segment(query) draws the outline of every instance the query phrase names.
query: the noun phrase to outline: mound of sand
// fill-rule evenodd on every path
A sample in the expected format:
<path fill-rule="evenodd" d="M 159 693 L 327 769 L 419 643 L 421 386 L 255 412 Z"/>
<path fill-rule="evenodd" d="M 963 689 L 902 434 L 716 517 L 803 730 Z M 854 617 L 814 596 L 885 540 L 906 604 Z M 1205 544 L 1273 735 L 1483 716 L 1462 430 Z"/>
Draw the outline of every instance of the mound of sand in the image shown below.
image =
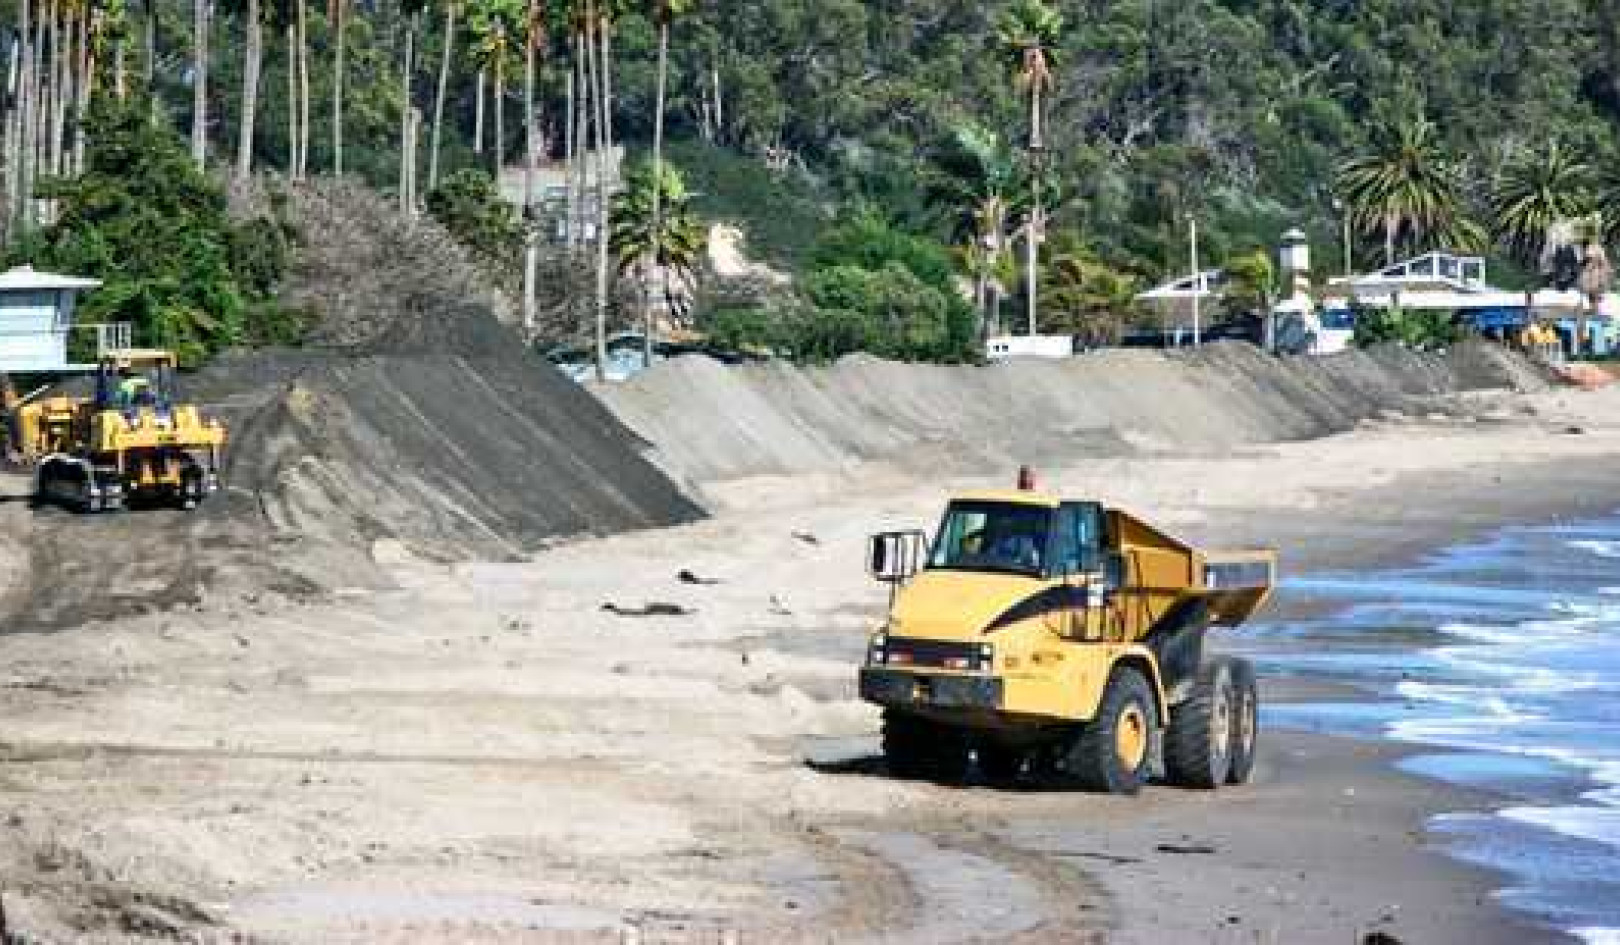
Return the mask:
<path fill-rule="evenodd" d="M 435 355 L 238 357 L 215 366 L 218 375 L 282 373 L 267 397 L 239 421 L 225 476 L 230 491 L 248 497 L 275 532 L 338 543 L 393 539 L 430 558 L 509 559 L 559 536 L 600 535 L 689 521 L 702 513 L 641 455 L 646 447 L 584 391 L 540 360 L 520 355 Z"/>
<path fill-rule="evenodd" d="M 842 473 L 862 463 L 883 462 L 913 473 L 981 472 L 1019 462 L 1064 466 L 1088 457 L 1156 450 L 1221 450 L 1244 444 L 1304 439 L 1328 435 L 1389 411 L 1430 411 L 1432 397 L 1483 388 L 1543 389 L 1547 382 L 1528 363 L 1495 346 L 1467 344 L 1441 357 L 1394 348 L 1322 358 L 1274 359 L 1244 344 L 1224 343 L 1188 353 L 1119 350 L 1063 361 L 1018 360 L 985 368 L 899 364 L 856 355 L 827 368 L 801 369 L 777 363 L 730 367 L 697 356 L 672 361 L 601 394 L 620 418 L 656 444 L 665 469 L 698 484 L 757 476 Z"/>
<path fill-rule="evenodd" d="M 648 448 L 588 394 L 530 351 L 502 317 L 502 301 L 470 257 L 432 221 L 403 219 L 390 202 L 359 186 L 334 183 L 294 191 L 290 205 L 304 238 L 287 279 L 287 301 L 314 309 L 318 317 L 305 351 L 244 353 L 219 360 L 192 384 L 192 390 L 236 419 L 225 479 L 234 494 L 247 497 L 275 532 L 337 543 L 398 540 L 422 555 L 438 558 L 507 558 L 559 537 L 603 534 L 689 521 L 702 513 L 641 455 Z"/>

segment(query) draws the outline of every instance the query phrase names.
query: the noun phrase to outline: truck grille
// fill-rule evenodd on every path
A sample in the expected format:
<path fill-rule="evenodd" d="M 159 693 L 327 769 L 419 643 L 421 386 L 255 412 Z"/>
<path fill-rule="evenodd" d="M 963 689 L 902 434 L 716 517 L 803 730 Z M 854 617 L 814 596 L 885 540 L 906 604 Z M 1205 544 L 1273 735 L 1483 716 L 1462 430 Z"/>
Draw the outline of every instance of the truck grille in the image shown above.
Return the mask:
<path fill-rule="evenodd" d="M 951 641 L 939 641 L 889 637 L 887 644 L 887 664 L 891 666 L 909 666 L 967 671 L 980 669 L 980 650 L 978 645 Z"/>

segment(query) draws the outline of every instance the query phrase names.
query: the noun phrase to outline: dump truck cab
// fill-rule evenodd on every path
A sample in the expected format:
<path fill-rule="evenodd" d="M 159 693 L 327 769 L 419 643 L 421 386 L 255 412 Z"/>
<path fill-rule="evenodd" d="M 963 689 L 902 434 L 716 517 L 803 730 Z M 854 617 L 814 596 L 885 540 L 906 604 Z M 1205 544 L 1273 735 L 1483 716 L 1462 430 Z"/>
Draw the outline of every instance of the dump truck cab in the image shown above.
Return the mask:
<path fill-rule="evenodd" d="M 947 778 L 963 775 L 974 761 L 987 776 L 1070 773 L 1097 789 L 1130 792 L 1161 765 L 1191 784 L 1247 777 L 1255 739 L 1253 671 L 1242 660 L 1206 659 L 1203 643 L 1209 627 L 1242 623 L 1266 601 L 1275 578 L 1275 555 L 1269 552 L 1202 553 L 1119 509 L 1024 489 L 959 495 L 950 501 L 931 539 L 922 532 L 887 533 L 871 540 L 869 570 L 893 589 L 883 628 L 873 635 L 859 681 L 862 697 L 885 708 L 885 751 L 898 773 Z M 1204 777 L 1186 769 L 1188 742 L 1177 712 L 1190 705 L 1186 719 L 1208 707 L 1220 732 L 1205 734 Z M 1111 758 L 1084 757 L 1106 740 Z"/>

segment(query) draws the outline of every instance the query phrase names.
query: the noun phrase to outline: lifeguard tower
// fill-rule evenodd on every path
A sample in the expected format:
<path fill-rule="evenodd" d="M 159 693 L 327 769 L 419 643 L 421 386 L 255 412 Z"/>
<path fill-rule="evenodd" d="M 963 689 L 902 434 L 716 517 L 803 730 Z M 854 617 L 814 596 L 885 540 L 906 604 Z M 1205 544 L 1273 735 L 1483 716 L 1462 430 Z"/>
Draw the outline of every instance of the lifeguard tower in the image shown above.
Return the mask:
<path fill-rule="evenodd" d="M 94 332 L 93 358 L 99 358 L 104 352 L 130 347 L 131 327 L 128 323 L 76 326 L 75 315 L 78 296 L 102 285 L 98 280 L 47 273 L 23 265 L 0 274 L 0 374 L 63 374 L 93 371 L 96 365 L 70 362 L 70 337 L 75 331 Z"/>

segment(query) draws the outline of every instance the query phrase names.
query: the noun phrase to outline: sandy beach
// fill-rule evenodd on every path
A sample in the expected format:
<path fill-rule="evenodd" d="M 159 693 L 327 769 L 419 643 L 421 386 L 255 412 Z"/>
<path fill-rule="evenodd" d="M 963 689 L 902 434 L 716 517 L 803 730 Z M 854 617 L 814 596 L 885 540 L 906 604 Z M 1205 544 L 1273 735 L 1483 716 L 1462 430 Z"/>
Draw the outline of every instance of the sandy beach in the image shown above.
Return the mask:
<path fill-rule="evenodd" d="M 716 517 L 695 524 L 568 544 L 511 564 L 432 563 L 385 539 L 372 552 L 394 586 L 342 588 L 319 604 L 265 592 L 211 596 L 177 611 L 92 622 L 57 632 L 0 635 L 0 823 L 5 929 L 19 941 L 226 940 L 309 942 L 450 941 L 877 941 L 1352 942 L 1373 931 L 1424 944 L 1558 941 L 1559 935 L 1508 916 L 1490 899 L 1495 877 L 1448 860 L 1424 832 L 1429 814 L 1488 806 L 1490 799 L 1396 773 L 1390 747 L 1313 735 L 1268 733 L 1254 785 L 1210 795 L 1154 786 L 1135 799 L 892 781 L 877 756 L 875 711 L 854 699 L 854 669 L 885 594 L 861 573 L 864 536 L 887 527 L 929 524 L 947 491 L 993 481 L 985 476 L 926 477 L 875 463 L 840 475 L 764 476 L 703 484 Z M 1389 564 L 1514 521 L 1539 522 L 1614 510 L 1620 464 L 1620 392 L 1482 395 L 1446 414 L 1388 417 L 1326 439 L 1105 458 L 1043 471 L 1054 488 L 1131 507 L 1203 543 L 1277 546 L 1292 572 Z M 13 541 L 52 520 L 6 503 Z M 686 616 L 624 617 L 602 609 L 675 603 Z M 1297 681 L 1264 680 L 1266 699 L 1322 695 Z M 682 569 L 719 584 L 681 583 Z"/>

